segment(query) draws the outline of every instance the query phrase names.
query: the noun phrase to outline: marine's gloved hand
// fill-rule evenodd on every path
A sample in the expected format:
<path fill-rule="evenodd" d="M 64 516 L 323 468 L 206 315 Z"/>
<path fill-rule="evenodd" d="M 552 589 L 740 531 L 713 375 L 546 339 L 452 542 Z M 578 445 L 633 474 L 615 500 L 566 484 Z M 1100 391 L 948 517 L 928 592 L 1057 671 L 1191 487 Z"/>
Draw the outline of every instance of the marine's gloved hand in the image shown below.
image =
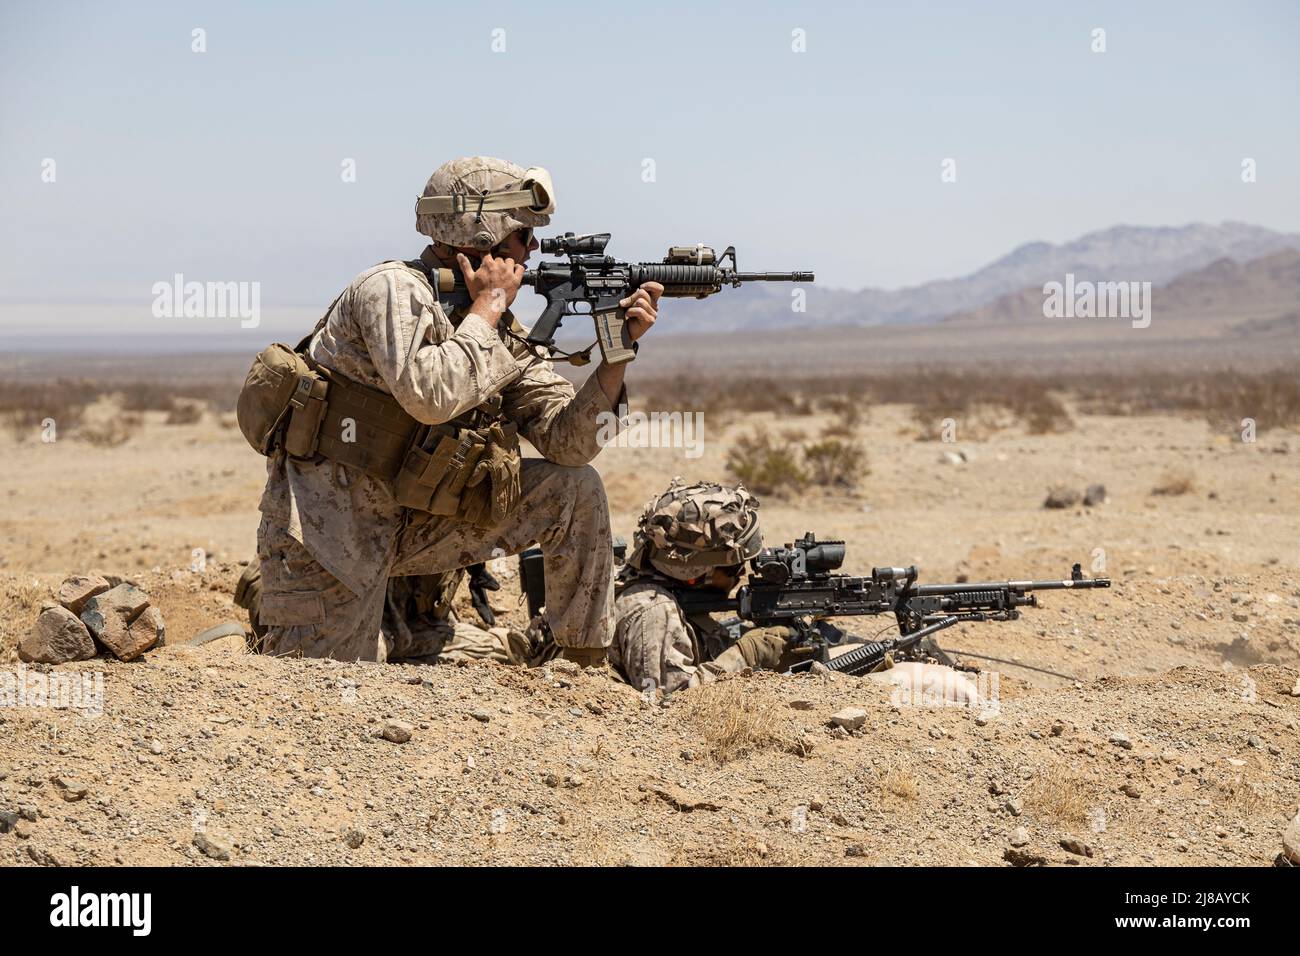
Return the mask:
<path fill-rule="evenodd" d="M 561 656 L 566 660 L 572 661 L 584 668 L 600 666 L 606 662 L 606 648 L 576 647 L 566 647 L 561 649 Z"/>
<path fill-rule="evenodd" d="M 469 589 L 473 606 L 477 614 L 489 628 L 495 625 L 495 616 L 488 599 L 487 592 L 500 590 L 500 584 L 486 568 L 484 562 L 469 567 Z"/>
<path fill-rule="evenodd" d="M 776 626 L 748 630 L 733 646 L 743 657 L 747 665 L 756 669 L 779 670 L 789 666 L 788 660 L 793 656 L 791 644 L 798 634 L 794 629 L 787 627 Z"/>

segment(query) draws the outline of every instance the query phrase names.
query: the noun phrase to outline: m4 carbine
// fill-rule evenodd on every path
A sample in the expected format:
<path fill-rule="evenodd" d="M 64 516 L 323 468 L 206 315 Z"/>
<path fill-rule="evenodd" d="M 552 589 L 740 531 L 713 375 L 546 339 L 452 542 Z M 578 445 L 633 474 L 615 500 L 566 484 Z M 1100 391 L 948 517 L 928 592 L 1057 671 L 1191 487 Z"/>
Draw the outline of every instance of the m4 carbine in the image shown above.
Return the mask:
<path fill-rule="evenodd" d="M 1021 607 L 1038 607 L 1037 591 L 1109 588 L 1109 578 L 1084 579 L 1079 563 L 1074 565 L 1070 579 L 919 585 L 917 566 L 873 568 L 869 577 L 835 573 L 845 559 L 844 541 L 819 541 L 810 533 L 783 548 L 765 549 L 751 560 L 751 572 L 733 599 L 686 588 L 676 593 L 689 613 L 731 611 L 741 619 L 757 626 L 785 625 L 796 629 L 799 643 L 813 644 L 816 654 L 794 669 L 807 668 L 816 658 L 830 669 L 854 675 L 873 671 L 889 654 L 896 658 L 927 655 L 945 659 L 930 637 L 942 630 L 966 621 L 1009 621 L 1019 618 Z M 831 617 L 894 614 L 899 636 L 850 644 L 852 649 L 831 657 L 829 648 L 843 641 L 844 635 L 824 620 Z"/>
<path fill-rule="evenodd" d="M 546 297 L 545 309 L 526 337 L 528 343 L 546 348 L 551 356 L 580 366 L 589 363 L 591 347 L 574 354 L 564 354 L 555 346 L 555 336 L 565 315 L 590 315 L 595 322 L 597 341 L 605 361 L 611 365 L 630 361 L 635 353 L 625 325 L 625 310 L 618 304 L 646 282 L 659 282 L 664 288 L 663 297 L 705 297 L 721 291 L 723 287 L 758 281 L 814 282 L 813 272 L 739 272 L 734 247 L 729 246 L 719 257 L 710 246 L 672 246 L 662 262 L 628 263 L 603 254 L 612 234 L 575 235 L 571 232 L 539 241 L 542 254 L 568 256 L 568 262 L 544 262 L 524 273 L 522 283 Z M 440 282 L 454 282 L 452 302 L 465 299 L 461 277 L 441 269 Z"/>

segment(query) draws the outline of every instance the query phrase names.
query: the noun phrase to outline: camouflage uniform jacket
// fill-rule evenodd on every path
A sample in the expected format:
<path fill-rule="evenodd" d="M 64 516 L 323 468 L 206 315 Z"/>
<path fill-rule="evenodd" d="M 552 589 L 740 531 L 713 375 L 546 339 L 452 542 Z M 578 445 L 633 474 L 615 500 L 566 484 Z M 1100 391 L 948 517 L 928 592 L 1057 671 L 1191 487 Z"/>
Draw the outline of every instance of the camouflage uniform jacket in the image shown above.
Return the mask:
<path fill-rule="evenodd" d="M 323 327 L 312 336 L 307 352 L 314 361 L 353 380 L 391 394 L 420 423 L 439 424 L 461 415 L 500 393 L 503 401 L 501 412 L 548 461 L 565 466 L 585 465 L 598 453 L 599 415 L 615 411 L 593 373 L 578 391 L 531 349 L 470 312 L 454 325 L 422 274 L 400 262 L 382 262 L 357 276 L 330 309 Z M 367 592 L 385 581 L 407 511 L 395 502 L 389 485 L 338 463 L 286 460 L 282 454 L 268 461 L 268 482 L 259 508 L 284 526 L 328 572 L 356 594 Z M 514 324 L 507 311 L 503 323 Z"/>

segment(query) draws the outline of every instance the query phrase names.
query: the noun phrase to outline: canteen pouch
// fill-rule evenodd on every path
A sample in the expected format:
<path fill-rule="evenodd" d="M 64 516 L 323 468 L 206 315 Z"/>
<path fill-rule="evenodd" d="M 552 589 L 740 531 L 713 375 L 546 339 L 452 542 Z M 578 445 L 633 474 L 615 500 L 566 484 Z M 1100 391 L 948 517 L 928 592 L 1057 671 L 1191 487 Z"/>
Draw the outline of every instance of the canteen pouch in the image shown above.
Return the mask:
<path fill-rule="evenodd" d="M 324 411 L 327 384 L 309 368 L 302 356 L 286 345 L 274 343 L 255 357 L 237 401 L 237 419 L 241 432 L 252 448 L 260 454 L 269 455 L 274 452 L 281 429 L 288 425 L 285 445 L 288 453 L 297 457 L 308 457 L 315 453 L 315 434 Z"/>

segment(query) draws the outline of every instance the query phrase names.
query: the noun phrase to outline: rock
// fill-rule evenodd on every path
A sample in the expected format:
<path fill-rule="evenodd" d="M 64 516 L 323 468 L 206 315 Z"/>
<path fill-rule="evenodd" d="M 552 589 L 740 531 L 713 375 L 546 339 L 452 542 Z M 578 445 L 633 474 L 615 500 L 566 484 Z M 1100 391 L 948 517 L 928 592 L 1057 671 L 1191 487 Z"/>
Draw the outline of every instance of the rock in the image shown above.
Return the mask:
<path fill-rule="evenodd" d="M 130 624 L 128 629 L 131 637 L 137 645 L 145 645 L 140 653 L 155 646 L 163 646 L 165 642 L 165 627 L 161 613 L 155 606 L 148 606 Z"/>
<path fill-rule="evenodd" d="M 80 781 L 73 778 L 62 776 L 53 776 L 51 781 L 59 792 L 61 797 L 67 802 L 75 802 L 84 798 L 88 791 L 88 787 Z"/>
<path fill-rule="evenodd" d="M 843 854 L 847 857 L 860 858 L 864 858 L 868 856 L 867 848 L 862 844 L 858 843 L 848 844 Z"/>
<path fill-rule="evenodd" d="M 1109 740 L 1110 743 L 1123 749 L 1131 750 L 1133 745 L 1129 737 L 1122 732 L 1116 731 L 1110 735 Z"/>
<path fill-rule="evenodd" d="M 1294 865 L 1300 866 L 1300 814 L 1297 814 L 1283 832 L 1282 839 L 1284 856 Z"/>
<path fill-rule="evenodd" d="M 126 661 L 135 659 L 157 643 L 157 636 L 150 637 L 147 625 L 132 634 L 129 627 L 148 606 L 148 597 L 142 590 L 128 583 L 123 583 L 89 599 L 81 615 L 81 619 L 94 637 L 120 659 Z M 161 628 L 161 617 L 156 621 Z"/>
<path fill-rule="evenodd" d="M 28 844 L 25 849 L 29 858 L 38 865 L 52 867 L 59 867 L 65 865 L 64 860 L 53 852 L 36 846 L 32 844 Z"/>
<path fill-rule="evenodd" d="M 1294 697 L 1300 697 L 1300 677 L 1298 677 L 1295 684 L 1291 690 L 1290 695 Z"/>
<path fill-rule="evenodd" d="M 1014 848 L 1008 847 L 1003 854 L 1003 859 L 1015 866 L 1046 866 L 1048 862 L 1045 856 Z"/>
<path fill-rule="evenodd" d="M 580 672 L 581 668 L 576 662 L 568 660 L 564 658 L 554 658 L 547 666 L 556 673 L 571 676 L 575 676 Z"/>
<path fill-rule="evenodd" d="M 1014 817 L 1018 817 L 1022 815 L 1022 801 L 1018 798 L 1011 798 L 1005 802 L 1004 809 Z"/>
<path fill-rule="evenodd" d="M 1063 484 L 1057 484 L 1050 487 L 1046 498 L 1042 507 L 1050 509 L 1062 509 L 1072 507 L 1080 501 L 1080 496 L 1077 490 Z"/>
<path fill-rule="evenodd" d="M 93 575 L 75 575 L 67 578 L 63 581 L 55 595 L 56 600 L 66 609 L 74 615 L 80 615 L 86 604 L 91 598 L 110 589 L 111 585 L 103 576 Z"/>
<path fill-rule="evenodd" d="M 28 662 L 56 664 L 93 658 L 96 653 L 95 644 L 87 627 L 74 613 L 56 604 L 44 610 L 39 614 L 31 631 L 19 641 L 17 649 L 20 660 Z"/>
<path fill-rule="evenodd" d="M 136 628 L 128 624 L 119 617 L 114 616 L 106 619 L 102 628 L 97 637 L 100 643 L 120 660 L 129 661 L 136 659 L 157 644 L 157 628 L 151 627 L 148 621 Z"/>
<path fill-rule="evenodd" d="M 1083 497 L 1083 503 L 1085 506 L 1094 507 L 1105 503 L 1107 499 L 1107 494 L 1105 486 L 1099 483 L 1088 485 Z"/>
<path fill-rule="evenodd" d="M 860 708 L 849 707 L 836 712 L 830 719 L 830 725 L 840 727 L 850 731 L 860 729 L 864 724 L 867 716 L 866 711 Z"/>
<path fill-rule="evenodd" d="M 1094 854 L 1093 849 L 1088 845 L 1074 838 L 1068 838 L 1060 840 L 1060 846 L 1067 851 L 1076 855 L 1091 858 Z"/>
<path fill-rule="evenodd" d="M 193 846 L 206 856 L 217 861 L 226 861 L 230 859 L 233 847 L 229 840 L 211 831 L 202 831 L 195 834 L 192 840 Z"/>
<path fill-rule="evenodd" d="M 491 714 L 485 710 L 478 709 L 471 711 L 470 716 L 479 722 L 486 723 L 490 722 L 491 718 Z"/>
<path fill-rule="evenodd" d="M 1130 798 L 1137 799 L 1141 797 L 1143 792 L 1139 787 L 1132 783 L 1126 783 L 1121 786 L 1120 791 Z"/>
<path fill-rule="evenodd" d="M 808 711 L 814 709 L 815 705 L 813 701 L 802 699 L 789 701 L 790 708 L 801 711 Z"/>
<path fill-rule="evenodd" d="M 1063 735 L 1066 729 L 1065 724 L 1059 720 L 1055 720 L 1051 726 L 1050 730 L 1051 736 L 1058 737 Z"/>
<path fill-rule="evenodd" d="M 6 833 L 18 825 L 20 819 L 19 815 L 16 811 L 0 810 L 0 834 Z"/>
<path fill-rule="evenodd" d="M 114 616 L 122 618 L 124 624 L 129 624 L 149 603 L 148 596 L 140 589 L 130 584 L 122 583 L 107 591 L 93 597 L 87 602 L 80 616 L 93 635 L 97 638 L 109 619 Z"/>
<path fill-rule="evenodd" d="M 967 458 L 964 452 L 945 451 L 940 458 L 940 463 L 944 463 L 952 465 L 961 465 L 967 462 Z"/>
<path fill-rule="evenodd" d="M 344 836 L 344 843 L 351 849 L 359 849 L 365 841 L 366 837 L 364 830 L 356 828 L 348 830 Z"/>
<path fill-rule="evenodd" d="M 400 720 L 391 719 L 386 721 L 380 731 L 379 736 L 383 739 L 399 744 L 403 744 L 411 740 L 414 728 L 411 724 Z"/>
<path fill-rule="evenodd" d="M 1014 829 L 1009 836 L 1009 842 L 1012 847 L 1022 847 L 1028 844 L 1030 840 L 1029 834 L 1026 828 L 1022 826 Z"/>

